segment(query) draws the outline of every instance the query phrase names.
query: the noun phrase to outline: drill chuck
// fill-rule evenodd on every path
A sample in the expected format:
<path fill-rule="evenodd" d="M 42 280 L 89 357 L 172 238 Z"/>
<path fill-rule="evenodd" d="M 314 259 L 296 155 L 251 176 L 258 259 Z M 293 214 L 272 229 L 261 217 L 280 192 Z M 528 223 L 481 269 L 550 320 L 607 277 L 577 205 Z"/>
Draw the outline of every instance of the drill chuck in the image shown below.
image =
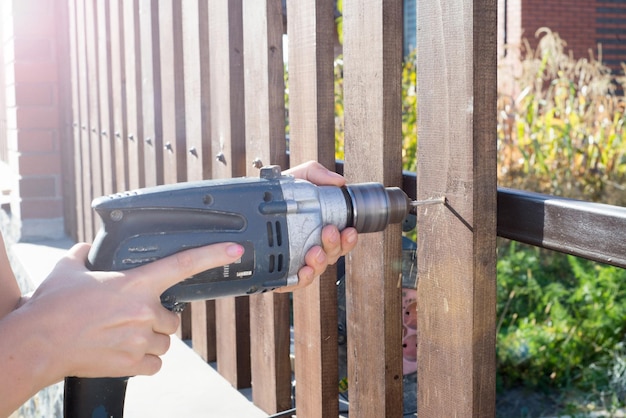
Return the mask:
<path fill-rule="evenodd" d="M 388 225 L 402 222 L 408 214 L 411 207 L 411 202 L 407 195 L 398 187 L 392 187 L 386 188 L 378 183 L 363 183 L 346 186 L 346 192 L 350 199 L 349 210 L 351 210 L 350 219 L 348 226 L 352 226 L 356 228 L 358 232 L 363 233 L 382 231 Z"/>

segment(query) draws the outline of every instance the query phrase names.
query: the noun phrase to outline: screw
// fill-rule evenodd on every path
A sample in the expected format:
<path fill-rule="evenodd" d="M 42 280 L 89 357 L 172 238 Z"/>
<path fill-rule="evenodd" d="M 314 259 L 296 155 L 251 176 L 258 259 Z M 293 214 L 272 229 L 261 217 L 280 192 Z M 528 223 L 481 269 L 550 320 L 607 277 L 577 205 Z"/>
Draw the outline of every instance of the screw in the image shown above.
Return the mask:
<path fill-rule="evenodd" d="M 216 161 L 217 161 L 225 165 L 226 165 L 226 159 L 224 153 L 220 152 L 216 155 Z"/>
<path fill-rule="evenodd" d="M 152 139 L 151 137 L 147 137 L 145 140 L 145 143 L 149 145 L 152 145 Z"/>
<path fill-rule="evenodd" d="M 133 134 L 129 134 L 128 137 L 129 140 L 134 141 L 134 136 Z"/>
<path fill-rule="evenodd" d="M 195 147 L 191 147 L 188 151 L 189 153 L 190 154 L 194 156 L 194 157 L 198 157 L 198 153 L 196 148 Z"/>
<path fill-rule="evenodd" d="M 170 142 L 167 142 L 164 147 L 164 149 L 172 153 L 173 153 L 173 148 Z"/>
<path fill-rule="evenodd" d="M 110 217 L 112 221 L 117 222 L 121 221 L 123 217 L 123 212 L 120 210 L 116 210 L 118 209 L 114 210 L 110 213 Z"/>
<path fill-rule="evenodd" d="M 262 162 L 261 159 L 257 158 L 252 162 L 253 167 L 259 169 L 264 166 Z"/>

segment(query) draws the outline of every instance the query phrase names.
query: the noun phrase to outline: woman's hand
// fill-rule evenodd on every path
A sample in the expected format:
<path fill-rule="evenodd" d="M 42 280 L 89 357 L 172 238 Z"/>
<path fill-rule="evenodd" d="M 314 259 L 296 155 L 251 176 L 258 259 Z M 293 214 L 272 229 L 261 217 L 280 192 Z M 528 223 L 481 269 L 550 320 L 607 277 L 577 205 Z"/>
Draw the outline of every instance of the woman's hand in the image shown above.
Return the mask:
<path fill-rule="evenodd" d="M 339 258 L 346 254 L 354 248 L 357 242 L 358 236 L 357 231 L 353 228 L 347 228 L 340 232 L 336 226 L 328 225 L 322 229 L 322 246 L 316 246 L 312 248 L 306 253 L 305 258 L 306 265 L 301 268 L 298 272 L 299 281 L 297 285 L 282 288 L 275 291 L 280 292 L 287 292 L 302 288 L 311 284 L 316 277 L 322 274 L 329 265 L 336 263 Z M 314 161 L 310 161 L 285 171 L 284 174 L 288 174 L 301 179 L 307 180 L 317 185 L 332 185 L 340 187 L 345 185 L 345 178 L 338 174 L 327 169 L 319 163 Z"/>
<path fill-rule="evenodd" d="M 90 246 L 86 244 L 76 244 L 58 264 L 29 300 L 18 310 L 32 315 L 32 320 L 41 323 L 41 335 L 57 364 L 51 366 L 56 379 L 66 376 L 91 377 L 111 377 L 155 374 L 161 367 L 160 356 L 168 350 L 170 342 L 169 335 L 174 333 L 179 325 L 179 316 L 161 306 L 160 296 L 167 288 L 199 272 L 234 262 L 242 256 L 244 250 L 239 244 L 222 243 L 184 251 L 133 269 L 120 272 L 91 272 L 85 266 Z"/>

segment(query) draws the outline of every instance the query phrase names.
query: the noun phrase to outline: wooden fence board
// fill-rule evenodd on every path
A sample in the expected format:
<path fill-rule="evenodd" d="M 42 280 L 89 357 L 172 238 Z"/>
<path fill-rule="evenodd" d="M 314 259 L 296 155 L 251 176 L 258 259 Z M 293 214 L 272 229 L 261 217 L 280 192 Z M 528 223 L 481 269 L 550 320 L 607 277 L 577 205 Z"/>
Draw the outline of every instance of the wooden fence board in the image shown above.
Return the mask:
<path fill-rule="evenodd" d="M 210 103 L 208 41 L 208 2 L 199 0 L 186 0 L 182 6 L 182 38 L 184 68 L 183 69 L 185 106 L 186 151 L 187 180 L 200 180 L 209 178 L 211 173 L 210 145 Z"/>
<path fill-rule="evenodd" d="M 376 181 L 388 186 L 401 185 L 401 108 L 402 2 L 381 0 L 345 0 L 343 22 L 344 36 L 344 101 L 345 123 L 345 174 L 350 182 Z M 348 342 L 348 384 L 350 400 L 350 415 L 361 417 L 387 417 L 402 416 L 402 375 L 400 265 L 401 252 L 400 225 L 391 225 L 384 232 L 360 235 L 358 245 L 346 261 L 346 299 Z"/>
<path fill-rule="evenodd" d="M 257 165 L 278 164 L 286 168 L 286 155 L 283 64 L 282 45 L 282 5 L 280 0 L 248 0 L 243 2 L 244 48 L 245 53 L 244 70 L 246 141 L 246 158 L 257 161 Z M 250 296 L 251 355 L 253 399 L 255 404 L 268 413 L 273 413 L 290 408 L 291 376 L 289 357 L 290 342 L 289 321 L 289 294 L 267 294 Z M 248 176 L 258 176 L 259 172 L 248 160 Z"/>
<path fill-rule="evenodd" d="M 93 240 L 95 234 L 93 215 L 91 209 L 91 203 L 93 197 L 91 186 L 91 150 L 89 118 L 89 78 L 87 62 L 87 49 L 85 19 L 85 1 L 78 1 L 76 4 L 76 20 L 78 63 L 78 78 L 79 112 L 81 163 L 82 171 L 88 174 L 86 177 L 90 181 L 83 181 L 82 202 L 85 225 L 83 239 L 89 242 Z"/>
<path fill-rule="evenodd" d="M 116 192 L 128 190 L 129 186 L 128 171 L 128 159 L 126 135 L 126 98 L 124 60 L 124 39 L 121 4 L 120 0 L 109 1 L 110 36 L 111 54 L 111 97 L 113 112 L 113 135 L 112 137 L 114 153 L 116 186 Z"/>
<path fill-rule="evenodd" d="M 85 43 L 87 63 L 87 81 L 89 113 L 88 130 L 90 173 L 91 198 L 93 198 L 103 195 L 103 187 L 101 149 L 100 131 L 101 127 L 100 121 L 99 84 L 99 70 L 97 50 L 97 21 L 95 17 L 95 1 L 85 1 Z M 100 220 L 98 216 L 93 216 L 93 230 L 95 234 L 100 226 Z"/>
<path fill-rule="evenodd" d="M 334 170 L 335 156 L 334 125 L 334 76 L 333 72 L 334 30 L 334 4 L 333 0 L 317 1 L 288 0 L 287 4 L 288 16 L 289 56 L 289 84 L 290 164 L 294 165 L 310 160 L 316 160 Z M 338 335 L 336 267 L 332 266 L 310 286 L 293 293 L 295 374 L 297 383 L 297 414 L 306 418 L 338 416 Z"/>
<path fill-rule="evenodd" d="M 209 77 L 208 44 L 208 5 L 207 1 L 187 0 L 182 3 L 182 32 L 184 88 L 185 102 L 186 156 L 187 181 L 207 179 L 211 172 L 210 148 Z M 215 338 L 215 323 L 207 321 L 207 312 L 212 319 L 211 309 L 214 309 L 214 302 L 197 301 L 191 303 L 191 337 L 194 349 L 206 361 L 215 356 L 213 352 L 214 343 L 209 341 Z"/>
<path fill-rule="evenodd" d="M 162 97 L 160 118 L 162 123 L 164 172 L 164 183 L 183 182 L 186 178 L 185 109 L 182 34 L 182 9 L 181 0 L 158 1 L 159 17 L 159 29 L 160 41 L 159 45 L 161 81 L 161 93 Z"/>
<path fill-rule="evenodd" d="M 126 116 L 127 124 L 126 137 L 122 139 L 127 142 L 128 162 L 129 167 L 128 174 L 128 189 L 134 189 L 145 186 L 144 158 L 143 153 L 144 144 L 143 139 L 142 84 L 141 49 L 139 30 L 139 7 L 138 0 L 125 0 L 122 4 L 124 43 L 124 60 L 126 103 Z"/>
<path fill-rule="evenodd" d="M 444 206 L 428 206 L 418 211 L 418 383 L 419 389 L 418 400 L 420 417 L 461 416 L 468 417 L 495 417 L 495 307 L 496 283 L 495 266 L 496 210 L 495 144 L 496 116 L 496 2 L 491 0 L 466 1 L 460 2 L 438 1 L 418 2 L 418 92 L 419 114 L 418 199 L 446 196 L 448 203 Z"/>
<path fill-rule="evenodd" d="M 108 2 L 97 1 L 96 6 L 97 36 L 98 62 L 99 98 L 100 130 L 99 134 L 101 146 L 100 147 L 100 156 L 102 163 L 102 194 L 112 194 L 116 189 L 115 183 L 114 156 L 114 138 L 112 125 L 111 78 L 111 58 L 109 28 L 109 9 Z"/>
<path fill-rule="evenodd" d="M 243 38 L 242 5 L 241 1 L 222 0 L 209 2 L 209 30 L 211 113 L 211 154 L 215 159 L 212 165 L 212 178 L 240 177 L 246 175 L 245 138 L 245 118 L 243 65 Z M 249 297 L 245 297 L 227 298 L 216 300 L 213 309 L 207 301 L 207 313 L 215 312 L 215 318 L 206 317 L 207 324 L 215 320 L 216 336 L 214 351 L 218 361 L 218 371 L 236 388 L 251 387 Z"/>
<path fill-rule="evenodd" d="M 141 44 L 142 92 L 142 106 L 143 138 L 139 139 L 144 143 L 143 153 L 144 157 L 145 186 L 154 186 L 163 183 L 163 151 L 161 113 L 161 87 L 159 39 L 157 0 L 140 0 L 139 9 L 140 40 Z"/>
<path fill-rule="evenodd" d="M 68 16 L 69 32 L 68 37 L 70 65 L 70 73 L 72 109 L 72 137 L 74 154 L 72 161 L 74 165 L 75 178 L 73 182 L 74 192 L 74 203 L 76 216 L 74 229 L 76 234 L 74 238 L 78 240 L 84 240 L 85 234 L 85 222 L 83 198 L 83 180 L 85 180 L 81 174 L 81 161 L 82 157 L 81 146 L 80 109 L 80 97 L 78 89 L 79 83 L 78 52 L 78 41 L 76 7 L 75 0 L 68 0 Z"/>

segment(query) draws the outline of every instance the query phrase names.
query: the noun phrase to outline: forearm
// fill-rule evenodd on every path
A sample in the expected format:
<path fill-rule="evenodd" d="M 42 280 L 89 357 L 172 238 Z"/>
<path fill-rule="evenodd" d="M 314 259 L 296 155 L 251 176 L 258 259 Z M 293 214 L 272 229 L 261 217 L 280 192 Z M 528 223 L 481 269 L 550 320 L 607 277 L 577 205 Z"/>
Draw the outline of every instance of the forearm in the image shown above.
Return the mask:
<path fill-rule="evenodd" d="M 6 417 L 41 389 L 58 381 L 62 378 L 55 375 L 51 355 L 52 349 L 48 345 L 41 324 L 27 309 L 21 308 L 10 313 L 0 320 L 0 363 L 2 367 L 2 379 L 0 379 L 0 417 Z"/>
<path fill-rule="evenodd" d="M 12 311 L 18 306 L 20 299 L 20 291 L 9 261 L 8 256 L 2 234 L 0 234 L 0 319 Z"/>

